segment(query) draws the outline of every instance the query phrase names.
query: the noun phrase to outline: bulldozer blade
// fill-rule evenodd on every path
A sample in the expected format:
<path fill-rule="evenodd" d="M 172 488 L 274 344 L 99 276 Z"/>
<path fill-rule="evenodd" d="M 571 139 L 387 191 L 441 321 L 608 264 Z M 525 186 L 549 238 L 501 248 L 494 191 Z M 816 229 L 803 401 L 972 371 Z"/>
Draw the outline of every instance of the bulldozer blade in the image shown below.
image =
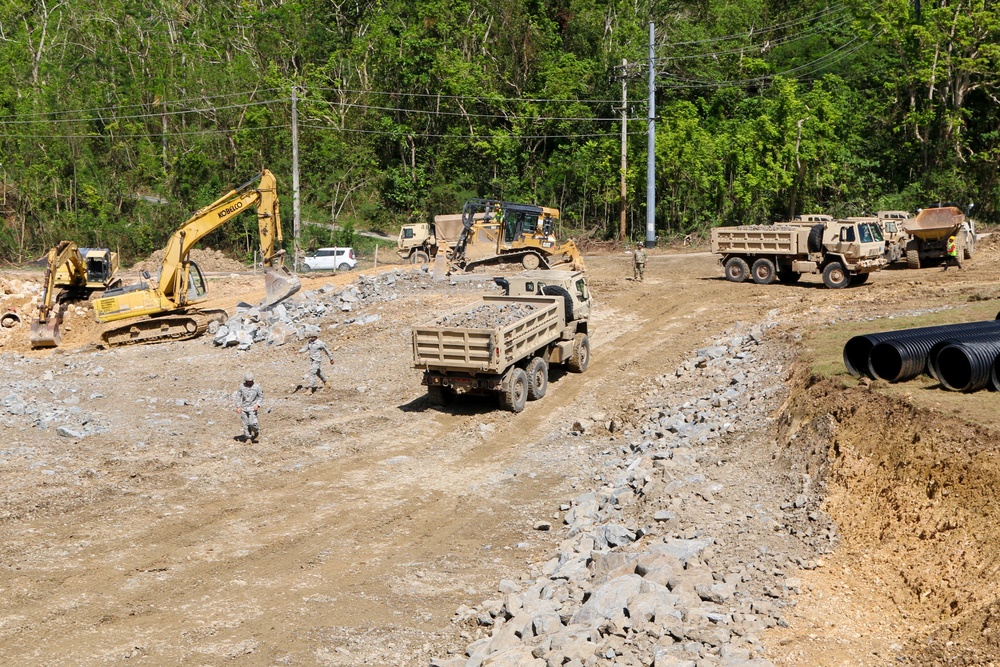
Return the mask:
<path fill-rule="evenodd" d="M 302 287 L 299 278 L 284 266 L 265 269 L 265 298 L 259 306 L 264 309 L 269 309 L 296 293 Z"/>
<path fill-rule="evenodd" d="M 57 347 L 61 344 L 61 333 L 59 329 L 59 318 L 50 318 L 45 322 L 34 321 L 31 325 L 29 338 L 31 347 L 34 349 Z"/>

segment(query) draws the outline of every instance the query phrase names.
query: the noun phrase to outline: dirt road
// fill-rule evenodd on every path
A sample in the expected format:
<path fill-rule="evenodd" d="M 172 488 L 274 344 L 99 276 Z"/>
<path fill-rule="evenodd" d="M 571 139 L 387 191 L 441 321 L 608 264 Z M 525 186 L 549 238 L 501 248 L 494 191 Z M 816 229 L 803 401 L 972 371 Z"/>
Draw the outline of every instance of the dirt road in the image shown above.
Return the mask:
<path fill-rule="evenodd" d="M 512 416 L 486 400 L 462 400 L 449 409 L 431 408 L 410 365 L 409 326 L 473 299 L 478 286 L 433 287 L 372 306 L 377 322 L 336 327 L 321 336 L 335 352 L 330 388 L 314 395 L 291 393 L 309 367 L 293 343 L 277 348 L 257 345 L 242 353 L 214 347 L 208 339 L 97 352 L 83 342 L 94 333 L 81 322 L 57 353 L 0 354 L 4 378 L 0 396 L 22 392 L 29 402 L 90 411 L 107 430 L 81 439 L 65 436 L 6 415 L 0 448 L 0 569 L 0 663 L 32 665 L 103 664 L 224 664 L 420 665 L 464 641 L 449 620 L 457 607 L 490 598 L 500 578 L 517 578 L 531 562 L 543 561 L 560 539 L 559 531 L 532 530 L 541 519 L 558 525 L 559 508 L 582 483 L 572 458 L 599 444 L 570 437 L 571 424 L 578 418 L 634 420 L 644 387 L 673 369 L 691 350 L 737 321 L 777 320 L 792 331 L 909 308 L 918 302 L 910 290 L 915 279 L 933 287 L 931 300 L 943 303 L 959 292 L 980 290 L 998 277 L 984 259 L 961 276 L 887 271 L 862 288 L 826 291 L 817 280 L 794 286 L 726 283 L 711 255 L 651 255 L 644 284 L 630 281 L 631 267 L 625 255 L 586 258 L 595 307 L 592 364 L 585 375 L 555 378 L 545 399 Z M 245 369 L 254 371 L 266 394 L 260 443 L 235 442 L 241 426 L 229 400 Z M 232 304 L 258 289 L 252 277 L 213 281 L 214 306 Z M 305 289 L 319 287 L 332 279 L 306 277 Z"/>

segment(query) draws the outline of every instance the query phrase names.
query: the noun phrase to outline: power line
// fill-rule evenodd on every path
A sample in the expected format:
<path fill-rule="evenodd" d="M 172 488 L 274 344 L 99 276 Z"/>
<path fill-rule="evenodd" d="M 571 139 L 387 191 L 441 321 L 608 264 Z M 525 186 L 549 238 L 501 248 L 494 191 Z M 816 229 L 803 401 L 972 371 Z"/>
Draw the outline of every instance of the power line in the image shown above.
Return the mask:
<path fill-rule="evenodd" d="M 75 118 L 18 120 L 0 121 L 0 124 L 7 125 L 44 123 L 81 123 L 101 121 L 101 122 L 150 118 L 159 118 L 167 116 L 214 112 L 224 110 L 266 105 L 288 101 L 287 97 L 270 100 L 196 109 L 188 109 L 176 111 L 166 111 L 151 113 L 120 116 Z"/>
<path fill-rule="evenodd" d="M 387 136 L 399 136 L 404 135 L 419 138 L 440 138 L 481 140 L 504 139 L 562 139 L 620 137 L 620 132 L 610 133 L 547 135 L 526 135 L 509 133 L 505 134 L 471 135 L 420 133 L 398 131 L 376 130 L 368 130 L 352 128 L 341 128 L 324 125 L 316 125 L 305 123 L 299 123 L 300 127 L 306 127 L 312 129 L 351 133 Z M 629 135 L 645 135 L 645 132 L 630 132 Z"/>
<path fill-rule="evenodd" d="M 621 100 L 607 99 L 560 99 L 513 97 L 498 97 L 447 95 L 428 93 L 423 93 L 392 91 L 383 91 L 360 89 L 321 87 L 309 87 L 308 90 L 314 90 L 365 95 L 383 95 L 393 97 L 413 97 L 491 102 L 526 102 L 549 103 L 609 104 L 619 103 Z"/>
<path fill-rule="evenodd" d="M 411 109 L 395 107 L 387 107 L 349 103 L 341 103 L 324 100 L 311 100 L 311 102 L 347 108 L 355 108 L 359 109 L 432 115 L 514 120 L 551 121 L 605 121 L 620 122 L 620 117 L 603 118 L 599 117 L 567 117 L 545 116 L 522 116 L 515 113 L 507 114 L 482 114 L 420 109 Z"/>
<path fill-rule="evenodd" d="M 136 107 L 146 107 L 151 106 L 155 103 L 151 102 L 86 109 L 55 111 L 32 112 L 17 114 L 0 115 L 0 122 L 5 118 L 13 118 L 58 114 L 81 113 L 95 113 L 103 111 L 111 111 Z M 200 96 L 168 101 L 162 101 L 157 104 L 171 105 L 189 101 L 205 101 L 215 99 L 221 99 L 276 91 L 282 89 L 274 88 L 208 96 Z"/>
<path fill-rule="evenodd" d="M 757 30 L 750 28 L 750 34 L 763 34 L 805 23 L 816 19 L 835 15 L 846 11 L 847 7 L 841 4 L 837 8 L 828 8 L 809 16 L 783 23 L 777 24 Z M 682 42 L 669 43 L 657 45 L 657 48 L 694 45 L 747 38 L 748 33 L 740 33 L 720 37 L 708 38 L 701 40 Z"/>
<path fill-rule="evenodd" d="M 279 124 L 281 125 L 260 126 L 178 132 L 153 132 L 142 134 L 113 134 L 109 135 L 97 134 L 77 134 L 69 135 L 47 134 L 0 134 L 0 138 L 37 138 L 60 139 L 111 139 L 134 138 L 173 137 L 179 137 L 214 134 L 230 134 L 238 132 L 289 128 L 291 124 Z"/>

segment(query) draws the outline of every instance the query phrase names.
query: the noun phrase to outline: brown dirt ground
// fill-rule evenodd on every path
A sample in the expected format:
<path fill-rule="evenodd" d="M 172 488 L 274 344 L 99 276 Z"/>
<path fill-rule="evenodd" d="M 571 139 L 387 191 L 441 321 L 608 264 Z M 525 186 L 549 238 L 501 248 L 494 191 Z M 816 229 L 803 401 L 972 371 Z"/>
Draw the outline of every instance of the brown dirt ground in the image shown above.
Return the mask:
<path fill-rule="evenodd" d="M 410 362 L 409 327 L 471 301 L 469 290 L 432 290 L 374 306 L 379 322 L 328 330 L 323 337 L 336 350 L 330 389 L 310 397 L 291 392 L 309 366 L 290 345 L 239 352 L 215 348 L 205 339 L 111 351 L 94 350 L 95 328 L 71 317 L 62 349 L 32 352 L 11 337 L 0 352 L 26 354 L 23 369 L 40 380 L 47 371 L 93 399 L 113 430 L 78 441 L 48 431 L 8 428 L 0 458 L 0 664 L 220 664 L 426 665 L 430 657 L 469 643 L 449 621 L 456 607 L 494 597 L 498 579 L 518 576 L 558 548 L 559 533 L 531 530 L 577 493 L 561 462 L 574 454 L 558 436 L 579 416 L 635 417 L 639 387 L 672 369 L 694 349 L 735 322 L 771 319 L 802 339 L 804 356 L 791 375 L 792 393 L 774 436 L 781 445 L 807 454 L 807 469 L 826 483 L 826 509 L 840 524 L 843 544 L 820 569 L 801 573 L 806 585 L 789 626 L 764 636 L 780 665 L 983 664 L 998 651 L 997 516 L 997 418 L 968 422 L 960 398 L 917 383 L 903 393 L 859 383 L 834 367 L 832 377 L 814 374 L 822 353 L 811 347 L 862 319 L 948 307 L 975 295 L 988 300 L 1000 297 L 997 247 L 984 244 L 982 252 L 960 272 L 889 270 L 859 288 L 826 291 L 814 276 L 795 286 L 727 283 L 712 255 L 651 253 L 645 284 L 632 282 L 629 257 L 622 252 L 586 257 L 595 302 L 593 357 L 588 373 L 554 380 L 545 399 L 512 416 L 486 401 L 463 401 L 448 411 L 429 407 Z M 267 395 L 260 443 L 248 446 L 232 440 L 240 427 L 227 399 L 245 369 L 254 370 Z M 264 296 L 260 277 L 212 278 L 210 308 Z M 353 281 L 353 273 L 303 279 L 304 289 Z"/>

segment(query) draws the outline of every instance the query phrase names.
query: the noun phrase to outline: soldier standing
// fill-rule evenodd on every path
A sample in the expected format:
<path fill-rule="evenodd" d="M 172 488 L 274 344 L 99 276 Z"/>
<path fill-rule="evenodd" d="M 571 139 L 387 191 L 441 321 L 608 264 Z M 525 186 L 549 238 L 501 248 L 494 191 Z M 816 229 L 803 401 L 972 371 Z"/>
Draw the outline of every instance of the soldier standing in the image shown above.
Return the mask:
<path fill-rule="evenodd" d="M 633 253 L 634 267 L 634 279 L 642 282 L 644 279 L 644 271 L 647 260 L 647 254 L 645 249 L 642 245 L 638 245 Z"/>
<path fill-rule="evenodd" d="M 261 386 L 256 383 L 251 371 L 244 374 L 244 382 L 236 393 L 237 411 L 240 415 L 244 430 L 244 441 L 256 442 L 259 435 L 258 411 L 263 399 L 263 392 Z"/>
<path fill-rule="evenodd" d="M 323 354 L 327 355 L 331 364 L 334 363 L 332 353 L 324 342 L 319 341 L 317 335 L 310 335 L 306 345 L 296 353 L 308 352 L 311 363 L 309 378 L 310 378 L 310 388 L 314 393 L 318 387 L 316 384 L 317 377 L 325 387 L 327 378 L 322 370 L 322 358 Z"/>

